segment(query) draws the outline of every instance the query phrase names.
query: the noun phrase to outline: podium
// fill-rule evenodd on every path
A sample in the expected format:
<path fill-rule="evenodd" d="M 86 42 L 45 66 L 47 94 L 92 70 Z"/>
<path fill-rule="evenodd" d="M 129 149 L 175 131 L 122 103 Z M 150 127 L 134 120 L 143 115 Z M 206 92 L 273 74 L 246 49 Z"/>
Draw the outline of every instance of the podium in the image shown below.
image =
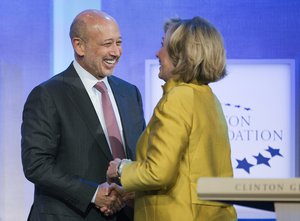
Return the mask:
<path fill-rule="evenodd" d="M 275 211 L 277 221 L 300 221 L 300 178 L 278 179 L 254 179 L 232 178 L 199 178 L 197 185 L 197 193 L 200 200 L 205 200 L 220 201 L 233 204 L 271 211 Z"/>

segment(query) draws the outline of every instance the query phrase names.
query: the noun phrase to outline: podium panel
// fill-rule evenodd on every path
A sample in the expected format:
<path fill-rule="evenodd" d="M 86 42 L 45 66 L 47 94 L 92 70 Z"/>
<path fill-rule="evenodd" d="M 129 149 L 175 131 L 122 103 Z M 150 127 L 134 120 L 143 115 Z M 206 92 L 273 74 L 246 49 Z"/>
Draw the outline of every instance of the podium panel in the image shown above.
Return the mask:
<path fill-rule="evenodd" d="M 202 200 L 209 200 L 226 202 L 258 209 L 262 209 L 271 211 L 274 210 L 276 214 L 277 221 L 300 221 L 300 178 L 282 179 L 254 179 L 220 178 L 201 178 L 198 180 L 197 189 L 198 197 Z"/>

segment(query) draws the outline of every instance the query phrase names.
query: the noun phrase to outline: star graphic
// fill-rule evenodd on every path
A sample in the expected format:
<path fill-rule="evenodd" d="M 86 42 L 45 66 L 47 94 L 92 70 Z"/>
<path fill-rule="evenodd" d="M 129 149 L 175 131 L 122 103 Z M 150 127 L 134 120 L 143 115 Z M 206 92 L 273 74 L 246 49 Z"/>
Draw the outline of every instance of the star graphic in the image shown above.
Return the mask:
<path fill-rule="evenodd" d="M 265 150 L 268 151 L 271 155 L 272 157 L 276 156 L 280 156 L 283 157 L 281 153 L 280 155 L 280 151 L 279 153 L 280 149 L 275 149 L 269 146 L 268 145 L 268 149 Z"/>
<path fill-rule="evenodd" d="M 247 162 L 246 158 L 242 159 L 244 160 L 240 160 L 236 159 L 238 163 L 238 166 L 235 168 L 243 169 L 250 174 L 250 167 L 254 166 L 254 165 Z"/>
<path fill-rule="evenodd" d="M 270 158 L 264 157 L 260 152 L 257 156 L 253 156 L 255 157 L 257 161 L 257 165 L 262 164 L 264 164 L 270 167 L 271 167 L 269 163 Z"/>

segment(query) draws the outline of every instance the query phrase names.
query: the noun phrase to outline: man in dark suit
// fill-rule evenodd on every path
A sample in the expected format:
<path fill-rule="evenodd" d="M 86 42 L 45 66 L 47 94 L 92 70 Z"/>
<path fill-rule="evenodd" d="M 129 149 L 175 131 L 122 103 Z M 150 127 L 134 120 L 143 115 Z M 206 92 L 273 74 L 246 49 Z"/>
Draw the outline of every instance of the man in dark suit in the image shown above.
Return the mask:
<path fill-rule="evenodd" d="M 116 118 L 121 137 L 126 158 L 133 158 L 135 154 L 135 146 L 138 138 L 145 126 L 141 97 L 137 87 L 111 75 L 122 53 L 122 40 L 117 22 L 109 15 L 103 12 L 95 10 L 86 10 L 77 15 L 70 28 L 70 36 L 74 50 L 75 59 L 66 70 L 34 88 L 30 94 L 24 106 L 22 128 L 22 158 L 23 168 L 26 178 L 35 184 L 34 200 L 28 220 L 35 221 L 74 221 L 87 220 L 91 221 L 112 220 L 132 220 L 124 201 L 125 196 L 121 194 L 117 185 L 106 183 L 106 171 L 109 163 L 113 158 L 112 151 L 113 145 L 109 138 L 108 129 L 102 107 L 101 93 L 95 88 L 95 84 L 101 81 L 106 85 Z"/>

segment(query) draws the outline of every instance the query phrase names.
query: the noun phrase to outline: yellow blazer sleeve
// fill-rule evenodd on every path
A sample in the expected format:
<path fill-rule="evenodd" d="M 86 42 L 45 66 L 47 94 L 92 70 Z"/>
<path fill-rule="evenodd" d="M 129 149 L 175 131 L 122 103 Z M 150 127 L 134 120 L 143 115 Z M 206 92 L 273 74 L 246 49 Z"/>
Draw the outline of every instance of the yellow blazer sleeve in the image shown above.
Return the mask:
<path fill-rule="evenodd" d="M 155 108 L 154 113 L 150 121 L 137 146 L 138 151 L 144 152 L 144 158 L 124 166 L 122 171 L 121 182 L 124 188 L 129 191 L 134 191 L 155 190 L 168 188 L 170 186 L 175 182 L 178 175 L 179 162 L 187 146 L 188 138 L 190 134 L 193 110 L 193 98 L 186 99 L 188 97 L 193 96 L 193 91 L 190 87 L 183 86 L 173 88 L 170 92 L 163 97 Z"/>

